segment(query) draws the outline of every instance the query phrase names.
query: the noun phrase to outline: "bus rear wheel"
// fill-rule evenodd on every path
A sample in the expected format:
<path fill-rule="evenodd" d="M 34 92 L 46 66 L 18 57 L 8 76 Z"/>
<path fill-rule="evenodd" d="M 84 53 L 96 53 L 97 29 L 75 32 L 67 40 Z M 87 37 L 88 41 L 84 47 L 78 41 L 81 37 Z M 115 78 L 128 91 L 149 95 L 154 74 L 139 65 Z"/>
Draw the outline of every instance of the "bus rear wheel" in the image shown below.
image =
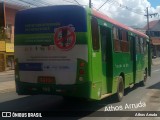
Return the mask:
<path fill-rule="evenodd" d="M 122 76 L 119 76 L 117 88 L 117 93 L 115 95 L 115 100 L 118 102 L 120 102 L 122 99 L 124 95 L 124 85 Z"/>
<path fill-rule="evenodd" d="M 147 71 L 145 69 L 143 81 L 141 81 L 141 85 L 144 86 L 146 86 L 147 78 Z"/>

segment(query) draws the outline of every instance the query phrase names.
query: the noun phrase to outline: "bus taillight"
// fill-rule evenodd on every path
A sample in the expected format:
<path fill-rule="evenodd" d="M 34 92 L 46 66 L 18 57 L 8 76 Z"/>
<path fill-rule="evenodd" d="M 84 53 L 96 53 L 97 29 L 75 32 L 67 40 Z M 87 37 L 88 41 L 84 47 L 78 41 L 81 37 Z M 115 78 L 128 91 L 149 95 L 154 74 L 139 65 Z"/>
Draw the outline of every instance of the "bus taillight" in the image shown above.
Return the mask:
<path fill-rule="evenodd" d="M 78 71 L 78 75 L 79 73 L 78 77 L 78 81 L 82 81 L 81 82 L 85 80 L 87 74 L 87 70 L 86 66 L 87 68 L 87 64 L 83 59 L 79 59 L 79 63 L 78 66 L 79 64 Z"/>
<path fill-rule="evenodd" d="M 80 64 L 80 67 L 84 67 L 85 65 L 84 61 L 83 63 L 82 61 Z"/>
<path fill-rule="evenodd" d="M 80 69 L 79 74 L 82 75 L 85 73 L 84 70 Z"/>

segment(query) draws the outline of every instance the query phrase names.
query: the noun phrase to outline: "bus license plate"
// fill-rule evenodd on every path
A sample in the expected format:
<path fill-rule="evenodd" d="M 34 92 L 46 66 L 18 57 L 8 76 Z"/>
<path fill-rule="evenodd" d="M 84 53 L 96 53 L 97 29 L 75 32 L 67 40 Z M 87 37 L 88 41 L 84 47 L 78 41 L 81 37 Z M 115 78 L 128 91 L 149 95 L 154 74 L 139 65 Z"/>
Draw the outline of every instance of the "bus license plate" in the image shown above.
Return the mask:
<path fill-rule="evenodd" d="M 39 76 L 38 79 L 38 83 L 43 83 L 48 84 L 55 83 L 55 77 L 51 76 Z"/>

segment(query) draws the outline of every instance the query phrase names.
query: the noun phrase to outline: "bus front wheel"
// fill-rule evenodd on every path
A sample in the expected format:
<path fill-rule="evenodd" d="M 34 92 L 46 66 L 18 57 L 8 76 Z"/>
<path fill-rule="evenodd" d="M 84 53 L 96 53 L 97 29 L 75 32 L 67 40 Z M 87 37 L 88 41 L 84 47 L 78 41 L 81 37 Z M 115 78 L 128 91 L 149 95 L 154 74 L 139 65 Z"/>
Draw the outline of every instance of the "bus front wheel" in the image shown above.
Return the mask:
<path fill-rule="evenodd" d="M 119 102 L 121 101 L 124 95 L 124 88 L 123 77 L 121 76 L 119 76 L 117 87 L 117 93 L 115 95 L 115 100 Z"/>

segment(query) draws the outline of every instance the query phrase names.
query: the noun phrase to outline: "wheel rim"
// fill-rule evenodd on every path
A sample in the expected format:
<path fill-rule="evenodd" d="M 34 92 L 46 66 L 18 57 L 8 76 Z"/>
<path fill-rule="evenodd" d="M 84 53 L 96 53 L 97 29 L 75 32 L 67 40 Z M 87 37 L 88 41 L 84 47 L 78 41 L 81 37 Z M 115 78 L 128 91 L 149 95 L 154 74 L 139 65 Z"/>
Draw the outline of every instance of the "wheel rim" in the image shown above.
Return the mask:
<path fill-rule="evenodd" d="M 123 84 L 122 80 L 119 85 L 119 94 L 120 98 L 122 98 L 124 93 Z"/>
<path fill-rule="evenodd" d="M 147 75 L 145 71 L 144 76 L 144 81 L 143 79 L 144 83 L 146 83 L 147 79 Z"/>

